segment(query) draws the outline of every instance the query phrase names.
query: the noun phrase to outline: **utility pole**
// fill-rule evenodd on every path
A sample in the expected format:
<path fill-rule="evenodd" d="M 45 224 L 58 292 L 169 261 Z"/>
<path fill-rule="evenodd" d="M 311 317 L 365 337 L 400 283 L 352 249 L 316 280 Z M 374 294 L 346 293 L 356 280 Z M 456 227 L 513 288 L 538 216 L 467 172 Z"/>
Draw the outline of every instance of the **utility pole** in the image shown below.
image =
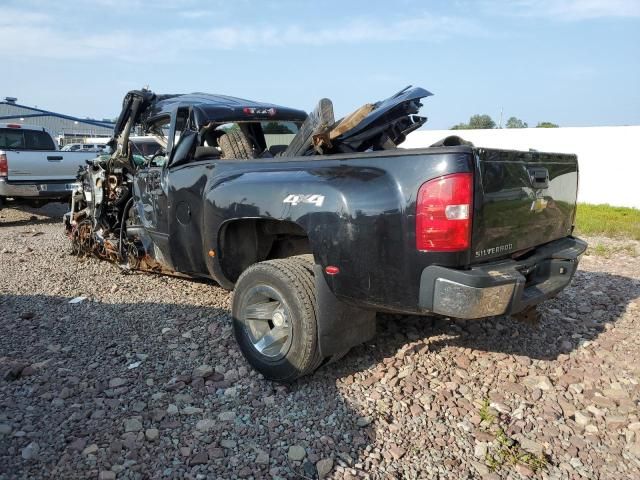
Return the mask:
<path fill-rule="evenodd" d="M 503 108 L 501 105 L 500 119 L 499 124 L 499 128 L 502 129 L 503 117 Z"/>

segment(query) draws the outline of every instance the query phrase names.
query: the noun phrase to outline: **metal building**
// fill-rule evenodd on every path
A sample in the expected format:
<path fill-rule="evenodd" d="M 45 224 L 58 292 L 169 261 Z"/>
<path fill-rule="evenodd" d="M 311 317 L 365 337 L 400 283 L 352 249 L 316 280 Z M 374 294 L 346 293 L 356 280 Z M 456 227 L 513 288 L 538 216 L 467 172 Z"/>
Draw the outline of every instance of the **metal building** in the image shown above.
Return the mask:
<path fill-rule="evenodd" d="M 110 137 L 113 132 L 114 124 L 110 122 L 84 119 L 18 104 L 16 97 L 5 97 L 4 101 L 0 101 L 0 123 L 16 123 L 40 126 L 49 131 L 62 144 L 80 142 L 85 138 L 94 137 Z"/>

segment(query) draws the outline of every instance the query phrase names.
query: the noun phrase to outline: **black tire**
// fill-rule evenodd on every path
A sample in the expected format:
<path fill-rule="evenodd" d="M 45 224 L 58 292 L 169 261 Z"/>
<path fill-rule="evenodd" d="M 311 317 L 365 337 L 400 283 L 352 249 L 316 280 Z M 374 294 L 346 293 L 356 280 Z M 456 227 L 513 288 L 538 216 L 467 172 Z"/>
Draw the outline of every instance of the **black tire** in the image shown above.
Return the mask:
<path fill-rule="evenodd" d="M 273 260 L 257 263 L 245 270 L 236 283 L 232 301 L 232 310 L 234 333 L 240 349 L 250 364 L 268 379 L 284 383 L 289 383 L 304 375 L 311 373 L 321 364 L 322 358 L 319 358 L 316 317 L 316 299 L 313 273 L 304 267 L 303 263 L 295 258 Z M 290 339 L 280 354 L 282 358 L 271 358 L 261 353 L 254 343 L 247 318 L 247 311 L 251 304 L 252 293 L 265 286 L 281 296 L 281 302 L 288 311 L 287 321 L 291 328 Z"/>
<path fill-rule="evenodd" d="M 218 144 L 221 150 L 221 159 L 252 159 L 256 157 L 256 154 L 247 136 L 239 129 L 230 130 L 219 137 Z"/>

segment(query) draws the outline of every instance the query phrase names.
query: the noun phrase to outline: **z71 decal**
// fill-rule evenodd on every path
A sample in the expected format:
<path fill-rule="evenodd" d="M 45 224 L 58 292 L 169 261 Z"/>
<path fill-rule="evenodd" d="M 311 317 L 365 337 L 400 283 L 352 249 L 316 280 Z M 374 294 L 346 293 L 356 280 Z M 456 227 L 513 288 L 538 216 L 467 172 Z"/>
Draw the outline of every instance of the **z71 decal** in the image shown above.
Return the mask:
<path fill-rule="evenodd" d="M 317 194 L 308 194 L 310 195 L 302 194 L 289 194 L 283 201 L 283 203 L 288 203 L 295 206 L 301 203 L 313 204 L 318 207 L 322 206 L 324 202 L 325 196 Z"/>

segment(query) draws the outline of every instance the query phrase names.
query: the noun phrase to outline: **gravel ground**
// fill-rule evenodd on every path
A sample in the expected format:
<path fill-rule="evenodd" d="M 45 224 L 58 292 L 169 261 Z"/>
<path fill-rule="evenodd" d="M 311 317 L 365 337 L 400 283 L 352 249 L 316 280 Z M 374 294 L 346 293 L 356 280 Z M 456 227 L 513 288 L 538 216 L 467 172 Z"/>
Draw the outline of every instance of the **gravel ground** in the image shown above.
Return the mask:
<path fill-rule="evenodd" d="M 370 343 L 356 348 L 340 362 L 327 367 L 289 387 L 274 385 L 249 369 L 235 345 L 231 329 L 229 293 L 211 284 L 143 274 L 125 274 L 108 262 L 70 257 L 59 219 L 60 207 L 47 207 L 37 211 L 2 210 L 0 218 L 0 478 L 317 478 L 318 470 L 329 478 L 640 478 L 640 259 L 626 248 L 607 257 L 586 256 L 571 287 L 541 307 L 543 318 L 537 326 L 502 318 L 454 322 L 429 318 L 379 316 L 379 335 Z"/>

